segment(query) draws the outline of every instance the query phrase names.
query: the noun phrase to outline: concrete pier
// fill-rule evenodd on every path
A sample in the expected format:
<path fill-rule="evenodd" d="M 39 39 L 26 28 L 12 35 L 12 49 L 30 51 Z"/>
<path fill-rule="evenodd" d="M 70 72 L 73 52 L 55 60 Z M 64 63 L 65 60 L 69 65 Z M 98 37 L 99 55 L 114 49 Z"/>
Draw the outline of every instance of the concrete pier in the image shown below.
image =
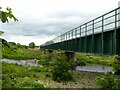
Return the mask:
<path fill-rule="evenodd" d="M 76 68 L 75 69 L 76 66 L 76 58 L 77 60 L 76 52 L 65 52 L 65 54 L 70 62 L 71 62 L 71 67 L 74 71 Z"/>

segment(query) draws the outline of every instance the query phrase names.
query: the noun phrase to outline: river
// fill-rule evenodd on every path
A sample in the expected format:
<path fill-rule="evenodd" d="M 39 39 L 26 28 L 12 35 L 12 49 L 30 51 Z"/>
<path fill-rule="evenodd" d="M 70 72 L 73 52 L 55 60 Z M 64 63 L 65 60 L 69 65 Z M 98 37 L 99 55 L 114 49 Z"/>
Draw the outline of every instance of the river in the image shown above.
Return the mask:
<path fill-rule="evenodd" d="M 0 60 L 1 62 L 5 62 L 9 63 L 22 65 L 35 66 L 43 66 L 37 63 L 39 62 L 35 62 L 35 60 L 13 60 L 5 59 L 2 59 Z"/>
<path fill-rule="evenodd" d="M 78 71 L 82 71 L 95 72 L 105 73 L 108 72 L 113 72 L 112 67 L 110 66 L 101 65 L 95 64 L 88 64 L 85 66 L 76 66 L 76 70 Z M 0 59 L 1 62 L 5 62 L 10 63 L 22 65 L 35 66 L 43 66 L 37 63 L 39 62 L 35 60 L 12 60 L 6 59 L 2 59 L 1 61 Z"/>

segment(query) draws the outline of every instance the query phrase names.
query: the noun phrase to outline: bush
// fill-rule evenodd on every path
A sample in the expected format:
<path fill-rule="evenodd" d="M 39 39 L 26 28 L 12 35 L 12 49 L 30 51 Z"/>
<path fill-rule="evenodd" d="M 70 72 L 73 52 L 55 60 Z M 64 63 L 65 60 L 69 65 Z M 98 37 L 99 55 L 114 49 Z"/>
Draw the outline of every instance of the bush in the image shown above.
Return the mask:
<path fill-rule="evenodd" d="M 116 60 L 112 66 L 115 72 L 115 74 L 120 75 L 120 60 Z"/>
<path fill-rule="evenodd" d="M 26 88 L 44 88 L 44 85 L 39 83 L 35 81 L 30 81 L 28 82 L 27 80 L 19 83 L 18 83 L 17 87 L 18 86 Z"/>
<path fill-rule="evenodd" d="M 44 67 L 36 67 L 32 66 L 34 67 L 25 66 L 14 64 L 2 63 L 2 68 L 3 66 L 2 71 L 2 88 L 44 88 L 44 87 L 43 83 L 41 83 L 39 82 L 39 78 L 41 77 L 39 72 L 43 71 L 41 70 L 45 71 Z"/>
<path fill-rule="evenodd" d="M 104 89 L 107 90 L 115 89 L 116 90 L 120 90 L 120 78 L 117 76 L 105 75 L 106 76 L 102 76 L 97 79 L 97 83 L 96 83 L 99 87 Z"/>
<path fill-rule="evenodd" d="M 78 66 L 85 66 L 86 64 L 86 59 L 83 57 L 78 57 L 76 62 Z"/>
<path fill-rule="evenodd" d="M 22 45 L 19 43 L 17 43 L 17 48 L 22 48 Z"/>
<path fill-rule="evenodd" d="M 51 60 L 51 54 L 44 54 L 46 55 L 41 55 L 41 60 L 38 61 L 39 64 L 45 65 L 49 65 L 49 63 Z"/>
<path fill-rule="evenodd" d="M 52 71 L 52 76 L 53 80 L 58 81 L 68 81 L 72 80 L 72 76 L 71 67 L 69 63 L 68 64 L 67 59 L 65 55 L 63 53 L 62 55 L 58 54 L 57 58 L 55 59 L 57 59 L 53 67 L 51 73 Z"/>

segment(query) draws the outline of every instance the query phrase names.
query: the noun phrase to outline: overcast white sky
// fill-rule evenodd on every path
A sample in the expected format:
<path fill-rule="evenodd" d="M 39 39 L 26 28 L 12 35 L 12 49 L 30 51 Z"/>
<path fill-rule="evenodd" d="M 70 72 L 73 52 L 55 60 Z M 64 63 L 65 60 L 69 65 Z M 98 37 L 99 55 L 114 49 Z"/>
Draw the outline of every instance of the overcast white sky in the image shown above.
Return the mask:
<path fill-rule="evenodd" d="M 27 45 L 31 42 L 35 42 L 36 45 L 40 45 L 44 43 L 49 40 L 53 39 L 54 37 L 59 35 L 65 32 L 66 31 L 71 30 L 71 29 L 84 23 L 89 20 L 93 19 L 118 7 L 118 1 L 120 0 L 0 0 L 0 6 L 2 6 L 4 10 L 7 6 L 12 8 L 13 14 L 17 17 L 19 21 L 17 22 L 15 22 L 11 21 L 11 22 L 6 24 L 2 24 L 2 30 L 4 31 L 3 38 L 4 38 L 8 41 L 10 41 Z"/>

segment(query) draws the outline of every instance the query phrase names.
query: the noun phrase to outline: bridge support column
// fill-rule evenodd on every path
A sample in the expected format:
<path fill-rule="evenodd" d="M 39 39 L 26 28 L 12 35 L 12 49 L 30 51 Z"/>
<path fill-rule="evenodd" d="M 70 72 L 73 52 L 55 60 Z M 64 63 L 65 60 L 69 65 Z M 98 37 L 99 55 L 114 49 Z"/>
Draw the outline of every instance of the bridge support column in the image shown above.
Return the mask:
<path fill-rule="evenodd" d="M 48 57 L 50 62 L 52 60 L 52 56 L 53 50 L 49 50 L 47 51 L 48 53 Z"/>
<path fill-rule="evenodd" d="M 75 63 L 77 58 L 76 53 L 77 52 L 65 52 L 65 54 L 70 62 L 71 62 L 71 67 L 74 71 L 75 70 L 76 64 Z"/>

